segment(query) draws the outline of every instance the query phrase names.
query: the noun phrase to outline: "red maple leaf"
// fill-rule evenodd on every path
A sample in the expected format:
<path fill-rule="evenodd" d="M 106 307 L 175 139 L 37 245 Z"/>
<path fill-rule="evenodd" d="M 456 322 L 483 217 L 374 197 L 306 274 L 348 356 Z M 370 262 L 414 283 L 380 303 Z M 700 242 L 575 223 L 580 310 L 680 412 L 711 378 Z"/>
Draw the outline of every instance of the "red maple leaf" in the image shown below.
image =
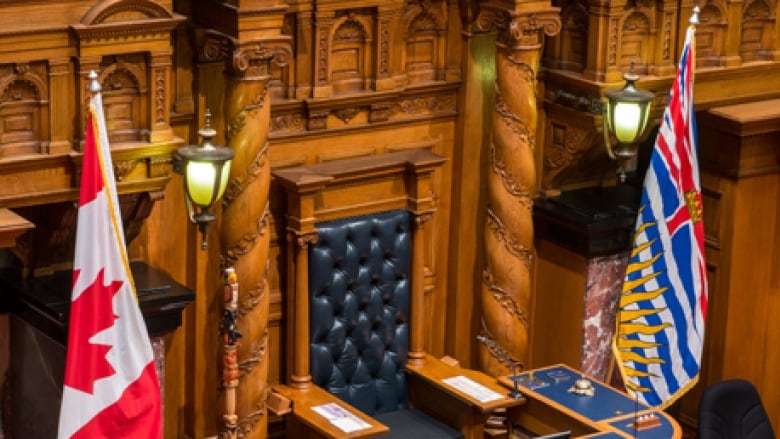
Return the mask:
<path fill-rule="evenodd" d="M 106 354 L 113 346 L 93 343 L 89 341 L 94 335 L 112 326 L 117 317 L 114 313 L 112 300 L 115 294 L 123 284 L 122 280 L 113 281 L 108 285 L 104 285 L 104 271 L 102 268 L 93 282 L 71 304 L 66 370 L 64 382 L 67 386 L 92 394 L 94 382 L 99 379 L 113 375 L 115 371 L 106 359 Z M 74 273 L 74 286 L 80 273 L 77 269 Z"/>

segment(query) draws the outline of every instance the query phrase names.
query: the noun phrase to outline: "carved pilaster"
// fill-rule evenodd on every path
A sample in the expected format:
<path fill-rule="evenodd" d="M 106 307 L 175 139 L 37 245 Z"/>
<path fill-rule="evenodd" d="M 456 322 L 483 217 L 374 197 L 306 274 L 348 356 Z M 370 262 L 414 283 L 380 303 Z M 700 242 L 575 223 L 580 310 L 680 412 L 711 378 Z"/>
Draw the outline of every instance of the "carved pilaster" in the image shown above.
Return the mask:
<path fill-rule="evenodd" d="M 169 47 L 165 50 L 152 52 L 151 55 L 151 82 L 150 80 L 151 91 L 150 95 L 151 99 L 150 123 L 151 129 L 150 138 L 150 142 L 157 142 L 168 141 L 173 138 L 173 132 L 170 125 L 171 92 L 173 88 L 170 83 L 172 62 L 173 49 Z"/>
<path fill-rule="evenodd" d="M 532 198 L 536 188 L 535 149 L 537 120 L 536 81 L 544 35 L 554 36 L 561 28 L 557 8 L 508 11 L 486 4 L 477 20 L 477 28 L 484 30 L 492 28 L 497 29 L 496 85 L 487 182 L 488 200 L 484 233 L 486 258 L 481 294 L 483 330 L 479 352 L 481 368 L 490 374 L 501 375 L 511 371 L 505 359 L 497 357 L 493 345 L 500 347 L 514 363 L 528 364 L 528 324 L 527 315 L 531 300 L 533 246 Z"/>
<path fill-rule="evenodd" d="M 622 75 L 619 69 L 618 50 L 621 16 L 626 2 L 615 1 L 609 2 L 591 1 L 588 5 L 588 27 L 589 31 L 588 42 L 588 54 L 586 60 L 587 65 L 583 73 L 585 79 L 604 82 L 616 81 L 620 80 Z"/>
<path fill-rule="evenodd" d="M 73 105 L 76 104 L 72 102 L 73 90 L 73 83 L 72 79 L 73 75 L 72 65 L 69 58 L 49 59 L 48 71 L 49 79 L 49 89 L 58 96 L 51 96 L 50 100 L 54 102 L 71 102 L 70 107 L 63 105 L 56 105 L 49 108 L 49 112 L 50 140 L 47 153 L 52 154 L 66 153 L 72 149 L 71 140 L 73 137 L 73 124 L 69 122 L 67 115 L 73 113 Z"/>
<path fill-rule="evenodd" d="M 403 32 L 402 26 L 403 4 L 396 2 L 390 2 L 385 6 L 379 7 L 376 15 L 377 29 L 377 62 L 375 74 L 375 90 L 380 91 L 393 89 L 399 85 L 399 76 L 403 71 L 402 61 L 404 44 L 401 44 Z"/>
<path fill-rule="evenodd" d="M 314 72 L 314 86 L 313 97 L 316 98 L 330 97 L 333 93 L 332 86 L 328 84 L 330 71 L 329 61 L 330 47 L 330 37 L 331 29 L 335 21 L 335 17 L 332 11 L 317 12 L 315 26 L 315 41 L 313 58 L 315 59 Z"/>
<path fill-rule="evenodd" d="M 296 88 L 294 97 L 297 99 L 305 99 L 311 97 L 313 86 L 315 80 L 314 73 L 314 64 L 316 64 L 318 58 L 311 53 L 308 46 L 313 39 L 314 25 L 313 11 L 300 11 L 297 15 L 297 26 L 296 30 L 297 34 L 295 39 L 296 45 L 306 46 L 297 49 L 297 52 L 306 54 L 309 56 L 298 56 L 295 61 Z"/>

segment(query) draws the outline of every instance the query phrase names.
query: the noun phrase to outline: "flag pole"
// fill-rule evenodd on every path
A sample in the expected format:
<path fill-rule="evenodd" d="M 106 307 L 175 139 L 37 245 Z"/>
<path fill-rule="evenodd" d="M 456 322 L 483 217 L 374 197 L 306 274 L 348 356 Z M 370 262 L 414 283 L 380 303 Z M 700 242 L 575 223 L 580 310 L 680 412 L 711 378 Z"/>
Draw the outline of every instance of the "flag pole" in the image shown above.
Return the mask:
<path fill-rule="evenodd" d="M 700 7 L 697 5 L 693 7 L 691 16 L 689 19 L 689 28 L 693 31 L 692 39 L 692 43 L 690 47 L 690 55 L 693 61 L 691 64 L 691 80 L 693 81 L 695 74 L 696 59 L 695 52 L 695 31 L 699 23 L 700 25 L 699 13 L 700 15 Z M 690 87 L 693 88 L 693 82 Z"/>

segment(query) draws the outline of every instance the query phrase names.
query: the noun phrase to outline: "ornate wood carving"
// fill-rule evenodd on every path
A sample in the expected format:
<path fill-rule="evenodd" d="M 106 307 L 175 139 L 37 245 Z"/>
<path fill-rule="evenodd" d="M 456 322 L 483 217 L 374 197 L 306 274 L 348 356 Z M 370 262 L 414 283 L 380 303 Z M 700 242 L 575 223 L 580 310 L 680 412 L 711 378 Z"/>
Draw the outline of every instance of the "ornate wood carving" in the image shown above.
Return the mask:
<path fill-rule="evenodd" d="M 493 129 L 490 147 L 490 171 L 488 175 L 488 200 L 485 239 L 486 263 L 483 279 L 491 281 L 482 284 L 481 297 L 484 332 L 493 335 L 489 340 L 522 364 L 528 361 L 528 325 L 518 318 L 529 307 L 531 296 L 531 251 L 533 247 L 532 200 L 536 181 L 534 151 L 537 120 L 535 89 L 543 34 L 556 35 L 561 26 L 557 8 L 550 8 L 518 12 L 485 3 L 477 22 L 478 29 L 498 28 L 496 66 L 496 96 L 493 114 Z M 488 338 L 482 338 L 479 353 L 480 367 L 490 374 L 499 375 L 511 372 L 506 364 L 487 343 Z"/>
<path fill-rule="evenodd" d="M 292 354 L 292 367 L 288 379 L 293 387 L 306 388 L 312 385 L 309 374 L 308 281 L 308 245 L 317 241 L 316 224 L 323 221 L 406 207 L 415 217 L 412 264 L 412 295 L 410 323 L 410 361 L 420 361 L 425 355 L 424 339 L 425 291 L 424 254 L 431 216 L 435 210 L 431 174 L 445 162 L 442 157 L 427 150 L 406 150 L 401 152 L 335 160 L 313 165 L 274 170 L 275 179 L 286 193 L 287 243 L 288 247 L 287 288 L 290 293 L 288 315 L 289 350 Z M 377 189 L 368 194 L 364 187 L 372 187 Z M 360 181 L 364 184 L 355 186 L 354 181 Z"/>
<path fill-rule="evenodd" d="M 87 102 L 89 96 L 86 92 L 87 80 L 86 76 L 90 69 L 99 70 L 101 84 L 104 85 L 105 105 L 115 106 L 114 111 L 107 111 L 107 119 L 111 120 L 115 115 L 118 126 L 108 126 L 113 142 L 175 142 L 168 115 L 168 108 L 172 91 L 170 72 L 172 61 L 172 32 L 185 17 L 174 13 L 159 4 L 146 0 L 129 2 L 102 2 L 91 7 L 78 23 L 70 26 L 77 36 L 82 69 L 79 93 L 82 102 Z M 111 52 L 107 54 L 103 48 L 108 41 L 112 46 Z M 78 132 L 84 132 L 81 126 Z M 109 76 L 113 77 L 106 83 Z"/>
<path fill-rule="evenodd" d="M 432 85 L 406 92 L 381 92 L 333 97 L 326 100 L 310 100 L 302 102 L 294 102 L 274 103 L 272 110 L 271 135 L 274 139 L 305 135 L 308 131 L 342 129 L 345 123 L 354 130 L 369 130 L 375 127 L 389 123 L 401 124 L 410 121 L 432 120 L 444 117 L 455 117 L 457 110 L 457 83 Z"/>
<path fill-rule="evenodd" d="M 226 88 L 222 111 L 225 129 L 225 141 L 236 153 L 231 166 L 231 174 L 223 201 L 221 240 L 221 260 L 223 265 L 234 266 L 241 284 L 254 286 L 239 300 L 241 317 L 237 324 L 244 338 L 238 348 L 240 379 L 244 384 L 238 387 L 236 401 L 239 437 L 254 438 L 265 437 L 266 424 L 265 403 L 268 381 L 268 359 L 266 355 L 269 317 L 268 271 L 271 234 L 269 230 L 270 212 L 269 196 L 270 176 L 267 135 L 271 124 L 268 100 L 268 83 L 277 68 L 286 66 L 292 56 L 288 36 L 279 35 L 258 39 L 242 40 L 216 30 L 208 30 L 203 34 L 201 60 L 209 62 L 223 60 L 226 66 Z M 271 15 L 283 13 L 277 8 L 266 12 Z M 263 271 L 256 267 L 267 267 Z"/>
<path fill-rule="evenodd" d="M 50 137 L 49 122 L 49 96 L 47 75 L 48 71 L 45 61 L 32 63 L 17 63 L 0 66 L 0 117 L 3 121 L 3 129 L 0 135 L 0 157 L 9 157 L 45 153 L 47 149 L 47 141 Z"/>
<path fill-rule="evenodd" d="M 75 216 L 72 202 L 78 198 L 81 156 L 77 151 L 84 129 L 87 74 L 90 69 L 100 72 L 104 105 L 123 214 L 127 240 L 134 239 L 169 179 L 171 153 L 182 141 L 173 136 L 168 122 L 169 68 L 172 51 L 171 34 L 184 19 L 158 2 L 139 0 L 130 2 L 107 1 L 76 5 L 51 1 L 43 11 L 30 4 L 29 15 L 40 14 L 42 19 L 20 26 L 6 18 L 0 32 L 0 41 L 5 48 L 0 65 L 0 158 L 0 204 L 29 212 L 37 226 L 37 230 L 13 250 L 30 274 L 48 272 L 73 262 L 67 248 L 71 245 Z M 4 4 L 0 6 L 5 17 L 14 17 L 18 5 Z"/>
<path fill-rule="evenodd" d="M 742 20 L 740 44 L 740 55 L 743 62 L 763 60 L 775 60 L 775 49 L 776 39 L 775 35 L 776 15 L 773 11 L 774 7 L 769 5 L 766 0 L 753 0 L 744 3 L 744 8 L 742 14 Z"/>
<path fill-rule="evenodd" d="M 725 18 L 727 14 L 724 2 L 717 0 L 712 0 L 701 6 L 700 23 L 697 28 L 697 33 L 696 37 L 698 42 L 696 52 L 698 65 L 704 67 L 725 66 L 725 48 L 727 25 Z"/>

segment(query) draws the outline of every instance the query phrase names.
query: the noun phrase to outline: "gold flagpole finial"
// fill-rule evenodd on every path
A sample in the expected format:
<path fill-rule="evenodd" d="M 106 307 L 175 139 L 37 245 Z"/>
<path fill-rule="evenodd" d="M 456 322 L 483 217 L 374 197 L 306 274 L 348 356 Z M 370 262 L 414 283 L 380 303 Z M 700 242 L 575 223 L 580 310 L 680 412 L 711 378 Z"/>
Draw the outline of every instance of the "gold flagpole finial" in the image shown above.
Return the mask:
<path fill-rule="evenodd" d="M 689 23 L 694 26 L 700 24 L 699 17 L 700 10 L 699 6 L 694 6 L 692 14 L 689 20 Z"/>
<path fill-rule="evenodd" d="M 88 91 L 92 93 L 97 93 L 101 91 L 101 87 L 100 84 L 97 79 L 98 77 L 97 73 L 93 70 L 91 70 L 88 75 L 89 82 L 88 87 Z"/>

